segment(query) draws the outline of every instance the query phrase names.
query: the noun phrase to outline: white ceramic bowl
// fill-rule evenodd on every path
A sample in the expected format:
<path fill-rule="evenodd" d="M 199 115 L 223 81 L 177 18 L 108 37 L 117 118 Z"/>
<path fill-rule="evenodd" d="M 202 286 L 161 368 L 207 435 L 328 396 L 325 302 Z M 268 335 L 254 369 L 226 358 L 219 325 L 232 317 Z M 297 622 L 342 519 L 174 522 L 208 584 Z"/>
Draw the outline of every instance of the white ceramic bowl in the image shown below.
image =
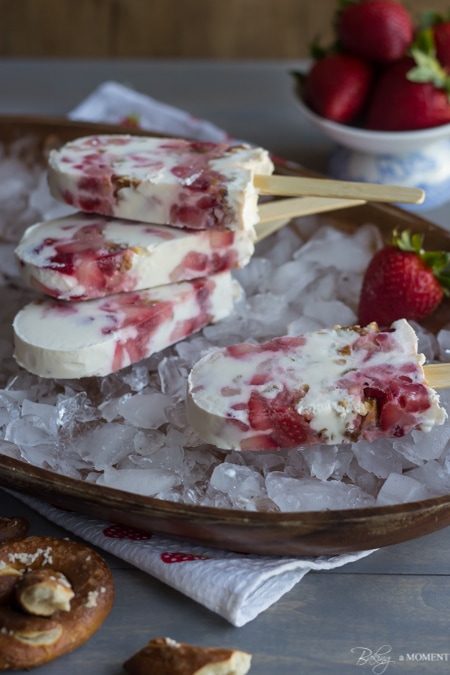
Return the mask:
<path fill-rule="evenodd" d="M 437 207 L 450 199 L 450 124 L 416 131 L 391 132 L 367 130 L 337 123 L 326 119 L 316 114 L 297 96 L 297 102 L 303 117 L 335 143 L 329 157 L 327 172 L 332 178 L 423 188 L 426 195 L 423 204 L 403 207 L 416 211 L 422 211 Z"/>

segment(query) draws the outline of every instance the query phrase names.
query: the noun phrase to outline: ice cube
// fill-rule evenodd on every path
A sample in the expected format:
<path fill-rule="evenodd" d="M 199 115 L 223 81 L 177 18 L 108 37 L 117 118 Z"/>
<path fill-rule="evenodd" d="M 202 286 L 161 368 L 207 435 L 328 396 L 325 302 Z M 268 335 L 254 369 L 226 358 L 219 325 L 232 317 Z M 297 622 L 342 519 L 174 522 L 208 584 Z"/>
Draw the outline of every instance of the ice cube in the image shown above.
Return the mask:
<path fill-rule="evenodd" d="M 136 429 L 127 426 L 116 422 L 111 423 L 106 423 L 95 428 L 88 430 L 82 435 L 73 440 L 72 447 L 77 449 L 79 456 L 89 465 L 98 470 L 105 470 L 108 466 L 112 466 L 128 455 L 133 447 L 133 441 Z"/>
<path fill-rule="evenodd" d="M 385 440 L 381 440 L 371 443 L 363 441 L 354 444 L 354 454 L 360 466 L 366 471 L 380 478 L 385 478 L 392 473 L 401 473 L 402 469 L 402 461 L 401 457 L 396 451 L 390 439 Z"/>
<path fill-rule="evenodd" d="M 167 496 L 167 492 L 171 490 L 180 480 L 178 476 L 171 472 L 158 469 L 126 469 L 118 470 L 112 467 L 106 467 L 102 475 L 98 477 L 97 484 L 104 485 L 136 494 L 163 498 Z"/>
<path fill-rule="evenodd" d="M 236 507 L 245 508 L 251 508 L 251 502 L 256 498 L 264 494 L 264 481 L 262 476 L 247 466 L 239 466 L 228 462 L 224 462 L 214 468 L 211 476 L 210 487 L 229 496 L 230 503 Z"/>
<path fill-rule="evenodd" d="M 338 446 L 320 446 L 315 446 L 307 447 L 302 450 L 302 454 L 305 459 L 312 477 L 325 481 L 332 476 L 336 468 L 338 453 Z"/>
<path fill-rule="evenodd" d="M 158 372 L 161 384 L 161 391 L 169 396 L 172 396 L 180 398 L 185 394 L 187 378 L 189 370 L 188 367 L 183 365 L 180 358 L 172 356 L 162 358 L 158 366 Z"/>
<path fill-rule="evenodd" d="M 382 242 L 379 230 L 373 225 L 368 224 L 357 229 L 354 235 L 344 233 L 332 227 L 326 226 L 319 229 L 299 250 L 295 256 L 297 260 L 317 261 L 322 267 L 331 266 L 341 269 L 363 273 L 375 251 L 381 246 Z"/>
<path fill-rule="evenodd" d="M 157 429 L 167 421 L 166 409 L 171 405 L 171 398 L 165 394 L 159 393 L 151 393 L 147 394 L 138 394 L 123 397 L 119 400 L 118 407 L 118 412 L 124 419 L 130 425 L 144 429 Z"/>
<path fill-rule="evenodd" d="M 379 492 L 376 502 L 377 506 L 382 506 L 422 500 L 432 496 L 430 490 L 424 485 L 410 476 L 402 475 L 395 473 L 391 473 L 387 478 Z"/>
<path fill-rule="evenodd" d="M 450 477 L 449 466 L 443 465 L 436 460 L 432 460 L 421 466 L 408 471 L 407 476 L 420 482 L 429 492 L 429 496 L 449 494 L 450 490 Z"/>
<path fill-rule="evenodd" d="M 326 509 L 343 509 L 358 508 L 373 505 L 375 501 L 374 497 L 366 493 L 357 486 L 346 484 L 340 481 L 333 480 L 327 481 L 321 481 L 317 479 L 297 479 L 284 476 L 276 471 L 267 476 L 266 481 L 267 492 L 270 499 L 283 511 L 318 511 Z"/>

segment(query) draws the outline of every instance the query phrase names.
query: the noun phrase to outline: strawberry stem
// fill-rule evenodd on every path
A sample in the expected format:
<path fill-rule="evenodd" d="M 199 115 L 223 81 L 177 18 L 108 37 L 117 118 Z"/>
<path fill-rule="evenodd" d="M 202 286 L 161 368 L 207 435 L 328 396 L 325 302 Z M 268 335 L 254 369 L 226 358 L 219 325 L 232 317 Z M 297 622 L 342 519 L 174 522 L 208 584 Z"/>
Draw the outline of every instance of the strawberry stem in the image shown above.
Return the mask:
<path fill-rule="evenodd" d="M 403 251 L 414 253 L 419 256 L 423 263 L 431 269 L 436 279 L 441 283 L 445 295 L 450 297 L 450 252 L 444 251 L 428 251 L 423 248 L 423 235 L 417 233 L 411 234 L 409 230 L 402 231 L 394 230 L 392 240 L 392 244 Z"/>
<path fill-rule="evenodd" d="M 408 71 L 406 76 L 408 80 L 418 83 L 432 83 L 437 89 L 442 89 L 447 93 L 447 97 L 450 103 L 450 77 L 444 68 L 437 59 L 436 54 L 435 40 L 432 25 L 418 32 L 412 45 L 409 52 L 414 60 L 416 65 Z"/>

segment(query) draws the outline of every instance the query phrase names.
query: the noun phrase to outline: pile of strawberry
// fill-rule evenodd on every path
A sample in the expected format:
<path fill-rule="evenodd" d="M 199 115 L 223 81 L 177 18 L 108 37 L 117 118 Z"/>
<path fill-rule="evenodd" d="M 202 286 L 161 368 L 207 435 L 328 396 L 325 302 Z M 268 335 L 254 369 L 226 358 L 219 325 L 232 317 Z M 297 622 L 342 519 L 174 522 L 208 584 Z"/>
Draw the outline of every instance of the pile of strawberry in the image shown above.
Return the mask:
<path fill-rule="evenodd" d="M 295 73 L 301 80 L 303 101 L 317 114 L 333 121 L 374 130 L 393 131 L 414 130 L 433 127 L 450 122 L 450 18 L 431 12 L 424 13 L 416 26 L 407 9 L 398 0 L 340 0 L 340 5 L 335 17 L 335 42 L 328 50 L 313 48 L 314 63 L 306 76 Z"/>

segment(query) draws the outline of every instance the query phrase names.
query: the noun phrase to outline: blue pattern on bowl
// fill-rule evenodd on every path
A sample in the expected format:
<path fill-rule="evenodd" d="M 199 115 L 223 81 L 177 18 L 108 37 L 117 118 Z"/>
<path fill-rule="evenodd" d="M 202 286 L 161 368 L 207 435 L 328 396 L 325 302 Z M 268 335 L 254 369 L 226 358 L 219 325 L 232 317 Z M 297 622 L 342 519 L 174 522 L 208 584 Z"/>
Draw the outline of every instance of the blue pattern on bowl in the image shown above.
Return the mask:
<path fill-rule="evenodd" d="M 421 148 L 417 148 L 408 153 L 378 154 L 359 152 L 340 145 L 336 146 L 330 153 L 327 170 L 328 175 L 336 179 L 345 180 L 361 181 L 410 187 L 419 187 L 425 191 L 425 199 L 422 204 L 414 205 L 401 204 L 402 208 L 412 211 L 425 211 L 442 205 L 450 199 L 450 139 L 444 139 L 439 142 L 426 145 Z"/>

